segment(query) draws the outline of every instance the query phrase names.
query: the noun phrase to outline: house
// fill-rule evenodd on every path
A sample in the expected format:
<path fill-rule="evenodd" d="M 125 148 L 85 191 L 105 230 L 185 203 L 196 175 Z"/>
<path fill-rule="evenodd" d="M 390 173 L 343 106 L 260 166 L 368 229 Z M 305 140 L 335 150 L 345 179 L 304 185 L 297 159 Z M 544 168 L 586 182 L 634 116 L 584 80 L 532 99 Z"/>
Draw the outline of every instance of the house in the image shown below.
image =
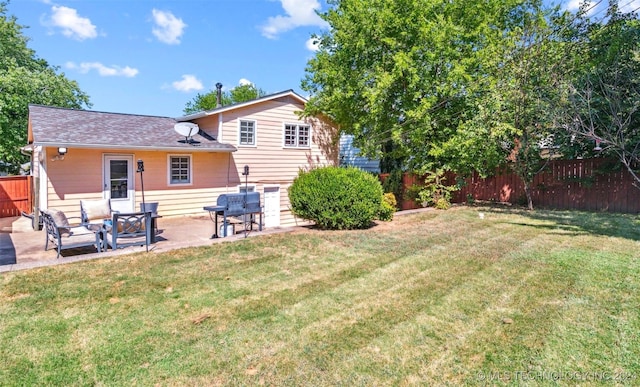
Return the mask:
<path fill-rule="evenodd" d="M 56 208 L 71 216 L 79 216 L 81 199 L 110 198 L 113 209 L 123 212 L 138 210 L 144 194 L 144 202 L 158 202 L 158 213 L 163 216 L 202 215 L 204 206 L 215 204 L 219 194 L 240 192 L 244 190 L 260 192 L 264 209 L 264 222 L 266 227 L 290 226 L 299 223 L 290 210 L 287 190 L 300 170 L 337 163 L 337 148 L 331 139 L 335 130 L 321 119 L 302 120 L 296 113 L 304 108 L 306 99 L 290 90 L 245 102 L 177 118 L 98 112 L 33 105 L 29 106 L 28 149 L 32 151 L 32 172 L 35 182 L 34 206 L 41 209 Z M 191 137 L 175 127 L 196 127 Z M 143 172 L 138 172 L 139 159 L 143 164 Z M 242 175 L 247 165 L 250 174 Z"/>
<path fill-rule="evenodd" d="M 360 150 L 352 145 L 354 137 L 353 135 L 342 134 L 339 139 L 339 164 L 342 166 L 351 166 L 356 167 L 368 172 L 376 173 L 380 173 L 380 161 L 375 159 L 370 159 L 360 155 Z"/>

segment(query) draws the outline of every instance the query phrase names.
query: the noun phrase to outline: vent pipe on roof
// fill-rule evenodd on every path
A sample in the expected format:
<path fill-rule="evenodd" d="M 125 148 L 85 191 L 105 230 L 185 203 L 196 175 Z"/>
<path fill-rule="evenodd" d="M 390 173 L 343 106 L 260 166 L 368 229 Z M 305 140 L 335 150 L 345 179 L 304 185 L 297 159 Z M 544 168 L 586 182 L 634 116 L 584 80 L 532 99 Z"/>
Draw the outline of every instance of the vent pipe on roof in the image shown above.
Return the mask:
<path fill-rule="evenodd" d="M 222 107 L 222 84 L 218 82 L 215 86 L 216 86 L 217 92 L 216 96 L 217 108 Z"/>

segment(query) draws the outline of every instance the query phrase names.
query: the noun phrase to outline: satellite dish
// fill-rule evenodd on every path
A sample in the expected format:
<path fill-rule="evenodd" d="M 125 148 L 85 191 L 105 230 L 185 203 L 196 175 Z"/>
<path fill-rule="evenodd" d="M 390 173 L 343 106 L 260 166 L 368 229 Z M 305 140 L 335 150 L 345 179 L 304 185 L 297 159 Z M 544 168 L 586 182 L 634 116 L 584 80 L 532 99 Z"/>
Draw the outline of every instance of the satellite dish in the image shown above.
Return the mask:
<path fill-rule="evenodd" d="M 179 134 L 186 137 L 190 137 L 197 133 L 199 130 L 199 128 L 197 124 L 189 122 L 179 122 L 181 123 L 176 123 L 174 126 L 174 130 Z"/>
<path fill-rule="evenodd" d="M 179 134 L 187 138 L 187 139 L 198 133 L 199 129 L 198 125 L 194 123 L 188 122 L 179 122 L 174 125 L 174 130 Z"/>

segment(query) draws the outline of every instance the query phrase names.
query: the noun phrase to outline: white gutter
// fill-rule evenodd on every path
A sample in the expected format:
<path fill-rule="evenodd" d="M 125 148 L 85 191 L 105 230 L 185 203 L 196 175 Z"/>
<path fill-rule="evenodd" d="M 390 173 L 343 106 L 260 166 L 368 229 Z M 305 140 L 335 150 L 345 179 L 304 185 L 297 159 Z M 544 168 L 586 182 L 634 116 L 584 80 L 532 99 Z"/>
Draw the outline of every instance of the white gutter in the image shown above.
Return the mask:
<path fill-rule="evenodd" d="M 162 151 L 171 152 L 180 151 L 203 152 L 210 152 L 229 153 L 234 152 L 237 150 L 234 146 L 233 149 L 225 148 L 219 148 L 195 146 L 173 147 L 141 146 L 100 144 L 88 144 L 66 143 L 59 142 L 54 143 L 40 142 L 34 142 L 33 145 L 45 147 L 63 147 L 79 149 L 98 149 L 121 150 L 133 150 L 156 151 Z"/>

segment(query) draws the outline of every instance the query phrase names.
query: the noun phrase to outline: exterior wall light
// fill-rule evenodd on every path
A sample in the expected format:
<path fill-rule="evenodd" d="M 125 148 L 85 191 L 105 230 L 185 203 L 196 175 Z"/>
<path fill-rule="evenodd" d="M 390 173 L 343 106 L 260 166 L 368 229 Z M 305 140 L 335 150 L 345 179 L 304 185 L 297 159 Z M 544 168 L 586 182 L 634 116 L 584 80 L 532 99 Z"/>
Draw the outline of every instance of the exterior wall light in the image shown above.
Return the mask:
<path fill-rule="evenodd" d="M 65 147 L 59 147 L 58 149 L 58 153 L 60 156 L 64 156 L 67 152 L 69 150 Z"/>

